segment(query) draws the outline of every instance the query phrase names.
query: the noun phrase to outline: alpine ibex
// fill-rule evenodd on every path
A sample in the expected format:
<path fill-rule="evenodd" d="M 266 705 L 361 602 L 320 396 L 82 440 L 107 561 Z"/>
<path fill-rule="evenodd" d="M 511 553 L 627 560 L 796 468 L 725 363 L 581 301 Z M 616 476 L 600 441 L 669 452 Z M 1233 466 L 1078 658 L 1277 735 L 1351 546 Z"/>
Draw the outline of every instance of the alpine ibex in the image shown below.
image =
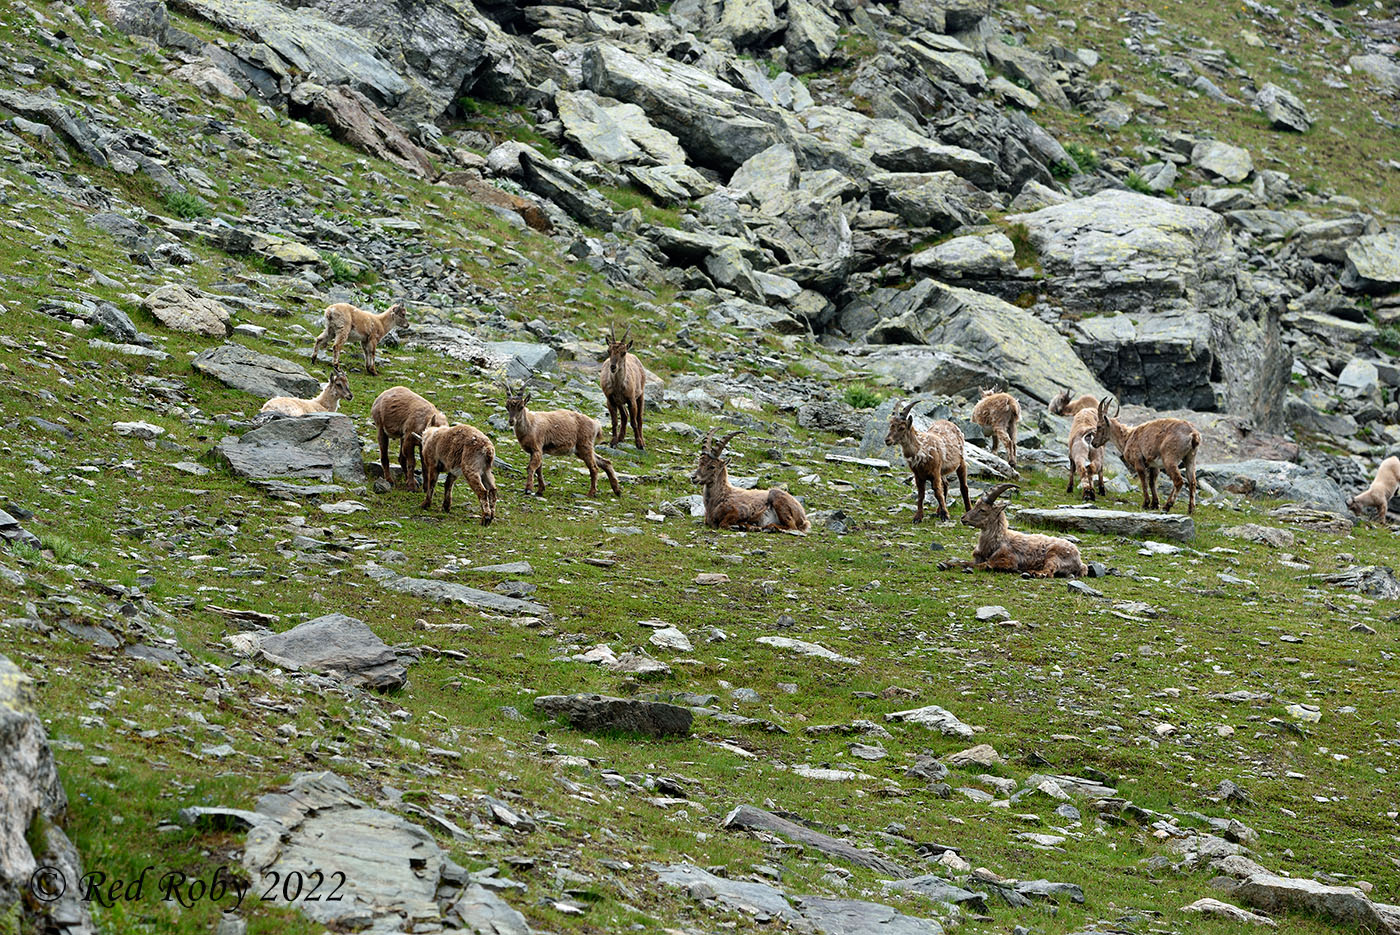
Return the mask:
<path fill-rule="evenodd" d="M 1097 405 L 1097 399 L 1090 394 L 1085 394 L 1074 400 L 1070 401 L 1070 391 L 1066 389 L 1052 398 L 1048 408 L 1050 413 L 1054 415 L 1067 415 L 1072 416 L 1086 409 L 1093 411 Z"/>
<path fill-rule="evenodd" d="M 315 364 L 320 348 L 328 345 L 332 348 L 333 362 L 338 368 L 342 346 L 351 338 L 360 342 L 368 373 L 378 375 L 376 356 L 377 345 L 391 329 L 406 326 L 408 322 L 405 305 L 399 302 L 383 313 L 367 312 L 348 303 L 338 303 L 328 306 L 324 313 L 325 325 L 321 334 L 315 339 L 311 361 Z"/>
<path fill-rule="evenodd" d="M 1090 442 L 1098 423 L 1097 410 L 1090 408 L 1075 412 L 1071 426 L 1068 444 L 1069 479 L 1066 493 L 1073 493 L 1076 477 L 1082 473 L 1082 495 L 1084 500 L 1091 501 L 1095 499 L 1093 480 L 1096 474 L 1099 495 L 1105 494 L 1103 475 L 1105 451 L 1103 447 L 1094 445 Z"/>
<path fill-rule="evenodd" d="M 605 472 L 614 494 L 621 496 L 621 487 L 610 461 L 595 453 L 595 444 L 601 437 L 602 427 L 599 420 L 571 410 L 554 410 L 534 413 L 526 407 L 531 395 L 523 383 L 517 391 L 503 380 L 509 421 L 522 448 L 529 455 L 525 491 L 532 494 L 534 482 L 538 479 L 539 495 L 544 496 L 545 486 L 542 470 L 543 454 L 573 454 L 580 458 L 590 471 L 589 496 L 596 496 L 599 466 Z"/>
<path fill-rule="evenodd" d="M 330 379 L 315 399 L 304 399 L 289 397 L 274 397 L 266 401 L 261 408 L 261 413 L 276 413 L 288 416 L 296 416 L 320 412 L 336 412 L 341 400 L 349 401 L 354 397 L 345 374 L 338 368 L 333 368 Z"/>
<path fill-rule="evenodd" d="M 1378 515 L 1378 522 L 1385 525 L 1389 501 L 1400 487 L 1400 458 L 1391 455 L 1382 461 L 1371 485 L 1364 491 L 1347 501 L 1348 508 L 1359 515 L 1364 515 L 1364 508 L 1369 507 L 1375 509 Z"/>
<path fill-rule="evenodd" d="M 610 327 L 607 334 L 608 358 L 603 362 L 600 377 L 600 385 L 605 398 L 611 422 L 611 446 L 618 446 L 625 437 L 630 420 L 636 446 L 640 451 L 645 449 L 642 430 L 645 384 L 645 372 L 637 357 L 630 353 L 633 343 L 628 325 L 620 339 L 616 335 L 614 327 Z"/>
<path fill-rule="evenodd" d="M 1095 430 L 1087 439 L 1092 447 L 1104 447 L 1110 439 L 1118 449 L 1126 466 L 1137 474 L 1143 493 L 1143 509 L 1158 507 L 1157 481 L 1160 469 L 1165 471 L 1173 482 L 1173 490 L 1161 510 L 1170 512 L 1184 484 L 1189 485 L 1188 513 L 1193 513 L 1196 499 L 1197 483 L 1195 463 L 1202 436 L 1189 422 L 1175 418 L 1158 418 L 1131 428 L 1107 413 L 1111 397 L 1104 397 L 1098 404 Z M 1115 417 L 1119 410 L 1115 400 Z"/>
<path fill-rule="evenodd" d="M 967 481 L 967 469 L 964 453 L 964 435 L 950 420 L 935 420 L 923 434 L 915 433 L 911 411 L 916 401 L 911 401 L 902 411 L 896 406 L 890 416 L 885 445 L 899 445 L 916 482 L 918 491 L 917 507 L 913 522 L 921 522 L 923 517 L 926 485 L 931 482 L 938 505 L 937 516 L 942 519 L 950 519 L 947 507 L 945 475 L 955 472 L 958 477 L 965 509 L 971 509 Z"/>
<path fill-rule="evenodd" d="M 424 431 L 430 427 L 444 427 L 448 425 L 448 418 L 431 403 L 405 386 L 394 386 L 379 394 L 372 405 L 371 418 L 377 429 L 381 466 L 384 479 L 392 484 L 388 455 L 389 442 L 392 437 L 400 439 L 399 462 L 408 492 L 417 491 L 414 458 L 415 450 Z"/>
<path fill-rule="evenodd" d="M 416 440 L 421 444 L 424 475 L 425 498 L 421 508 L 430 509 L 438 473 L 445 473 L 442 512 L 450 512 L 453 482 L 457 477 L 463 478 L 479 497 L 482 525 L 487 526 L 494 520 L 497 491 L 492 472 L 495 454 L 493 444 L 481 431 L 470 425 L 459 424 L 450 426 L 428 426 Z"/>
<path fill-rule="evenodd" d="M 703 441 L 696 468 L 691 477 L 694 483 L 702 485 L 706 526 L 712 528 L 809 531 L 810 523 L 800 502 L 789 492 L 780 488 L 761 490 L 743 490 L 730 485 L 727 472 L 727 461 L 720 458 L 726 445 L 742 431 L 731 432 L 714 444 L 712 428 Z"/>
<path fill-rule="evenodd" d="M 1089 573 L 1077 546 L 1066 539 L 1040 534 L 1028 534 L 1011 530 L 1005 514 L 1007 503 L 996 504 L 997 499 L 1009 489 L 1018 489 L 1016 484 L 1002 483 L 987 491 L 970 510 L 961 517 L 962 523 L 980 530 L 979 539 L 973 553 L 973 567 L 982 570 L 1019 572 L 1032 577 L 1081 576 Z"/>
<path fill-rule="evenodd" d="M 987 430 L 991 437 L 991 451 L 996 454 L 999 444 L 1005 447 L 1008 463 L 1014 468 L 1017 463 L 1017 428 L 1022 413 L 1018 402 L 1011 394 L 982 388 L 981 397 L 971 413 L 971 421 Z"/>

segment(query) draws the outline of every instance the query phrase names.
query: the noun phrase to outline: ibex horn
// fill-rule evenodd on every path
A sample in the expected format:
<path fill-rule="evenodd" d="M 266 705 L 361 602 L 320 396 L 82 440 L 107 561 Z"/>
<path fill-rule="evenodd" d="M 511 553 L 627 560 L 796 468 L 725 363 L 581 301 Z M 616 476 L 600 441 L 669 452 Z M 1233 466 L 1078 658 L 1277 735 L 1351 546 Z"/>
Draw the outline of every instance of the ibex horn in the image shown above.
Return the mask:
<path fill-rule="evenodd" d="M 983 502 L 989 505 L 995 502 L 997 498 L 1010 489 L 1019 489 L 1019 485 L 1012 483 L 1003 483 L 997 485 L 985 494 L 984 493 Z"/>
<path fill-rule="evenodd" d="M 718 458 L 726 446 L 732 439 L 738 435 L 743 434 L 743 430 L 736 430 L 721 438 L 711 453 L 712 457 Z"/>
<path fill-rule="evenodd" d="M 907 419 L 918 400 L 911 400 L 900 412 L 900 416 Z"/>
<path fill-rule="evenodd" d="M 714 429 L 710 428 L 702 442 L 701 450 L 702 454 L 710 454 L 711 447 L 714 433 Z"/>

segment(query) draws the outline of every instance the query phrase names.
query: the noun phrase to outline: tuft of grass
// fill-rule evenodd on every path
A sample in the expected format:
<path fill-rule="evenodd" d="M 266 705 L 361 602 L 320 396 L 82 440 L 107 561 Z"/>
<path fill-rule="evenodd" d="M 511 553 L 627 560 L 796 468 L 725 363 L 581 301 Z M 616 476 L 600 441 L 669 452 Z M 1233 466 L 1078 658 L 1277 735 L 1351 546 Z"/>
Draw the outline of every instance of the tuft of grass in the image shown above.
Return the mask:
<path fill-rule="evenodd" d="M 1400 325 L 1390 324 L 1378 328 L 1377 334 L 1373 343 L 1376 348 L 1393 355 L 1400 354 Z"/>
<path fill-rule="evenodd" d="M 1099 158 L 1095 150 L 1083 144 L 1072 142 L 1064 147 L 1081 172 L 1091 172 L 1099 166 Z"/>
<path fill-rule="evenodd" d="M 1051 173 L 1055 178 L 1063 181 L 1071 178 L 1079 173 L 1078 167 L 1074 161 L 1070 160 L 1058 160 L 1050 166 Z"/>
<path fill-rule="evenodd" d="M 857 409 L 869 409 L 874 408 L 884 401 L 884 395 L 863 384 L 848 387 L 844 394 L 844 399 L 848 404 Z"/>
<path fill-rule="evenodd" d="M 370 285 L 376 282 L 378 278 L 372 269 L 353 265 L 338 254 L 332 251 L 324 251 L 320 254 L 330 270 L 332 280 L 338 283 L 346 284 L 351 283 Z"/>
<path fill-rule="evenodd" d="M 1031 240 L 1029 231 L 1026 225 L 1020 222 L 1009 225 L 1006 232 L 1014 247 L 1014 260 L 1020 269 L 1033 268 L 1038 273 L 1042 272 L 1039 254 Z"/>
<path fill-rule="evenodd" d="M 184 219 L 195 219 L 207 217 L 212 213 L 208 204 L 201 198 L 188 192 L 180 191 L 171 191 L 166 193 L 163 200 L 166 208 L 177 217 Z"/>
<path fill-rule="evenodd" d="M 1125 180 L 1124 184 L 1130 189 L 1144 194 L 1154 194 L 1152 190 L 1144 178 L 1138 173 L 1134 171 L 1129 173 Z"/>

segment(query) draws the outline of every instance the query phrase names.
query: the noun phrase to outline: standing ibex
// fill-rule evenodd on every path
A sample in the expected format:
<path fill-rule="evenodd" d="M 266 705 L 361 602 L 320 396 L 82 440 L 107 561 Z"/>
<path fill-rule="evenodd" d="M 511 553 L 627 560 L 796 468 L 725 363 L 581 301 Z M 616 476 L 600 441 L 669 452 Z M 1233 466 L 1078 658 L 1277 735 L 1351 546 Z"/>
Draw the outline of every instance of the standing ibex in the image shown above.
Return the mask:
<path fill-rule="evenodd" d="M 727 462 L 721 458 L 725 446 L 742 431 L 731 432 L 714 444 L 712 428 L 703 442 L 697 466 L 691 477 L 693 483 L 702 484 L 706 527 L 718 528 L 809 531 L 810 523 L 801 504 L 792 494 L 780 488 L 761 490 L 742 490 L 730 485 L 727 472 Z"/>
<path fill-rule="evenodd" d="M 902 411 L 896 405 L 890 416 L 885 445 L 899 445 L 917 484 L 918 493 L 917 506 L 914 523 L 921 522 L 923 517 L 926 485 L 931 482 L 938 505 L 937 516 L 942 519 L 951 518 L 946 505 L 946 474 L 957 472 L 965 509 L 971 509 L 967 483 L 967 469 L 964 453 L 964 437 L 960 429 L 949 420 L 935 420 L 923 434 L 915 433 L 911 411 L 916 401 L 911 401 Z"/>
<path fill-rule="evenodd" d="M 1017 463 L 1016 435 L 1021 413 L 1018 401 L 1008 393 L 982 388 L 980 399 L 972 411 L 971 421 L 987 430 L 991 436 L 991 451 L 996 454 L 999 442 L 1005 448 L 1007 461 L 1014 468 Z"/>
<path fill-rule="evenodd" d="M 1096 474 L 1098 491 L 1101 496 L 1105 493 L 1103 474 L 1105 452 L 1103 446 L 1092 444 L 1090 440 L 1093 436 L 1098 423 L 1097 412 L 1093 407 L 1075 412 L 1071 426 L 1068 443 L 1069 479 L 1066 493 L 1073 493 L 1076 477 L 1082 473 L 1082 495 L 1084 500 L 1091 501 L 1095 499 L 1093 480 Z"/>
<path fill-rule="evenodd" d="M 320 348 L 330 345 L 332 352 L 333 363 L 339 368 L 341 349 L 348 339 L 360 341 L 368 374 L 378 375 L 376 355 L 377 345 L 391 329 L 407 326 L 408 321 L 405 305 L 399 302 L 383 313 L 367 312 L 348 303 L 338 303 L 328 306 L 324 313 L 325 326 L 314 342 L 311 362 L 315 364 Z"/>
<path fill-rule="evenodd" d="M 482 432 L 470 425 L 458 424 L 449 426 L 428 426 L 416 440 L 421 446 L 426 496 L 422 504 L 423 509 L 430 509 L 438 474 L 445 473 L 442 510 L 449 513 L 451 507 L 453 482 L 460 476 L 473 488 L 480 501 L 481 523 L 485 527 L 494 520 L 497 491 L 492 472 L 495 455 L 493 443 Z"/>
<path fill-rule="evenodd" d="M 1400 458 L 1390 456 L 1383 460 L 1371 485 L 1365 490 L 1347 501 L 1348 508 L 1359 515 L 1364 515 L 1364 508 L 1370 507 L 1376 510 L 1378 515 L 1378 522 L 1384 525 L 1387 519 L 1388 503 L 1400 486 Z"/>
<path fill-rule="evenodd" d="M 447 417 L 431 403 L 405 386 L 394 386 L 381 393 L 372 403 L 371 418 L 377 429 L 381 466 L 384 479 L 392 485 L 388 456 L 389 440 L 394 437 L 400 439 L 399 462 L 408 492 L 417 491 L 414 463 L 415 448 L 427 427 L 444 427 L 448 425 Z"/>
<path fill-rule="evenodd" d="M 1161 509 L 1169 513 L 1185 483 L 1189 485 L 1188 513 L 1193 513 L 1197 488 L 1195 461 L 1202 438 L 1200 434 L 1188 421 L 1175 418 L 1158 418 L 1134 427 L 1127 427 L 1107 412 L 1112 397 L 1105 397 L 1098 402 L 1096 426 L 1087 443 L 1094 447 L 1104 447 L 1110 439 L 1118 449 L 1126 466 L 1137 474 L 1143 493 L 1143 509 L 1158 507 L 1157 481 L 1160 469 L 1164 469 L 1174 484 L 1172 492 Z M 1115 400 L 1115 417 L 1119 410 Z"/>
<path fill-rule="evenodd" d="M 545 489 L 542 467 L 543 454 L 573 454 L 580 458 L 590 471 L 589 496 L 596 496 L 598 472 L 600 466 L 606 474 L 614 494 L 621 496 L 621 487 L 610 461 L 595 454 L 594 444 L 601 438 L 602 427 L 600 421 L 572 410 L 554 410 L 535 413 L 526 408 L 531 395 L 523 383 L 517 391 L 503 379 L 509 421 L 522 448 L 529 455 L 525 491 L 531 494 L 534 483 L 538 478 L 539 495 L 543 496 Z"/>
<path fill-rule="evenodd" d="M 1066 539 L 1040 534 L 1028 534 L 1011 530 L 1005 515 L 1007 503 L 997 504 L 997 498 L 1010 489 L 1018 489 L 1016 484 L 1005 483 L 997 485 L 983 495 L 974 507 L 961 517 L 962 523 L 980 530 L 979 539 L 973 553 L 974 569 L 1020 572 L 1032 577 L 1084 576 L 1088 571 L 1076 545 Z"/>
<path fill-rule="evenodd" d="M 630 421 L 636 446 L 640 450 L 644 450 L 642 424 L 645 384 L 645 372 L 638 359 L 629 352 L 633 345 L 628 324 L 621 338 L 617 337 L 613 326 L 607 332 L 608 358 L 603 363 L 600 376 L 600 383 L 606 402 L 611 421 L 611 446 L 618 446 L 625 436 Z"/>

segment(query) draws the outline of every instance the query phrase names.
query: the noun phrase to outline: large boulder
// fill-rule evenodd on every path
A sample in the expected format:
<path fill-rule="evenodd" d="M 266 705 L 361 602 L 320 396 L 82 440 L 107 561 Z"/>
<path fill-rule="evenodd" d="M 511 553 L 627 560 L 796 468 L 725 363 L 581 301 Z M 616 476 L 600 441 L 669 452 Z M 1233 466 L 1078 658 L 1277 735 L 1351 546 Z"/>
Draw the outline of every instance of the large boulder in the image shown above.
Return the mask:
<path fill-rule="evenodd" d="M 217 299 L 194 292 L 179 284 L 167 284 L 157 288 L 142 300 L 141 305 L 165 326 L 174 330 L 221 338 L 232 334 L 231 310 Z"/>
<path fill-rule="evenodd" d="M 1380 54 L 1369 54 L 1360 56 L 1354 56 L 1350 58 L 1348 63 L 1351 68 L 1369 75 L 1382 85 L 1400 90 L 1400 63 L 1393 58 Z"/>
<path fill-rule="evenodd" d="M 859 310 L 848 306 L 842 313 L 843 322 L 858 324 L 869 315 L 875 319 L 864 336 L 870 343 L 943 345 L 961 351 L 961 355 L 981 363 L 1000 376 L 1000 381 L 1021 394 L 1045 403 L 1062 390 L 1100 395 L 1106 392 L 1060 334 L 1049 325 L 1020 308 L 988 294 L 923 279 L 907 290 L 879 289 L 858 300 Z"/>
<path fill-rule="evenodd" d="M 191 361 L 194 370 L 216 379 L 228 386 L 265 399 L 277 396 L 289 396 L 301 398 L 314 398 L 320 391 L 320 384 L 298 364 L 287 360 L 256 352 L 240 344 L 228 343 L 203 351 Z"/>
<path fill-rule="evenodd" d="M 986 53 L 990 62 L 1008 76 L 1026 83 L 1044 100 L 1063 110 L 1071 109 L 1070 102 L 1059 80 L 1061 73 L 1050 60 L 1022 46 L 1010 46 L 998 40 L 987 41 Z"/>
<path fill-rule="evenodd" d="M 1054 529 L 1110 535 L 1141 539 L 1188 541 L 1194 538 L 1194 520 L 1184 513 L 1165 514 L 1158 512 L 1133 512 L 1085 507 L 1062 507 L 1054 509 L 1021 509 L 1014 515 L 1018 520 L 1030 524 L 1048 526 Z"/>
<path fill-rule="evenodd" d="M 792 147 L 785 143 L 779 143 L 751 156 L 730 177 L 727 186 L 734 199 L 749 194 L 762 204 L 774 201 L 797 187 L 801 174 L 797 157 Z"/>
<path fill-rule="evenodd" d="M 589 91 L 560 91 L 554 100 L 566 136 L 583 150 L 591 160 L 601 163 L 637 163 L 647 165 L 676 165 L 685 163 L 685 153 L 675 136 L 653 125 L 637 105 L 602 98 Z"/>
<path fill-rule="evenodd" d="M 1368 293 L 1381 294 L 1400 291 L 1400 228 L 1359 237 L 1345 249 L 1345 266 L 1341 283 L 1348 288 Z"/>
<path fill-rule="evenodd" d="M 215 450 L 237 476 L 255 479 L 282 478 L 310 478 L 325 482 L 337 479 L 354 483 L 364 483 L 366 479 L 361 442 L 349 417 L 339 413 L 317 413 L 308 415 L 276 419 L 239 437 L 227 436 L 219 442 Z"/>
<path fill-rule="evenodd" d="M 342 85 L 329 87 L 309 81 L 296 86 L 290 97 L 290 113 L 311 123 L 326 125 L 336 139 L 371 155 L 397 165 L 415 175 L 425 177 L 435 174 L 432 157 L 426 150 L 414 142 L 365 95 L 351 87 Z"/>
<path fill-rule="evenodd" d="M 732 171 L 753 155 L 777 143 L 793 139 L 780 110 L 765 105 L 759 98 L 730 84 L 701 69 L 659 56 L 643 59 L 607 42 L 590 45 L 583 55 L 581 76 L 584 87 L 598 94 L 639 105 L 653 123 L 675 135 L 694 162 L 722 171 Z"/>
<path fill-rule="evenodd" d="M 616 217 L 613 207 L 605 198 L 571 172 L 527 151 L 521 157 L 525 184 L 532 192 L 552 201 L 580 223 L 609 232 Z"/>
<path fill-rule="evenodd" d="M 721 37 L 729 40 L 735 48 L 741 49 L 762 44 L 779 30 L 779 22 L 772 0 L 723 0 L 722 9 L 716 31 Z"/>
<path fill-rule="evenodd" d="M 51 87 L 42 92 L 30 92 L 8 89 L 0 89 L 0 109 L 45 125 L 69 143 L 73 145 L 97 167 L 104 168 L 110 163 L 108 152 L 99 139 L 98 134 L 81 118 L 60 101 Z"/>
<path fill-rule="evenodd" d="M 1010 224 L 1024 224 L 1044 272 L 1044 292 L 1066 312 L 1079 316 L 1126 317 L 1123 322 L 1100 322 L 1081 328 L 1098 375 L 1125 400 L 1163 406 L 1156 393 L 1184 395 L 1205 402 L 1205 385 L 1215 384 L 1226 411 L 1250 417 L 1259 428 L 1270 430 L 1282 424 L 1284 393 L 1291 361 L 1280 344 L 1277 309 L 1264 299 L 1243 267 L 1223 218 L 1211 210 L 1183 206 L 1131 191 L 1107 190 L 1089 197 L 1006 218 Z M 1164 326 L 1146 324 L 1148 318 L 1166 312 L 1176 317 Z M 1136 342 L 1139 336 L 1146 340 L 1141 352 Z M 1199 339 L 1210 335 L 1204 352 Z"/>
<path fill-rule="evenodd" d="M 312 619 L 281 633 L 248 634 L 256 637 L 257 651 L 274 664 L 326 673 L 349 685 L 384 692 L 400 689 L 408 682 L 406 669 L 392 649 L 386 644 L 362 621 L 343 614 L 335 613 Z"/>
<path fill-rule="evenodd" d="M 169 26 L 168 10 L 163 0 L 103 0 L 108 14 L 108 22 L 119 31 L 128 35 L 144 36 L 159 42 L 164 42 Z"/>
<path fill-rule="evenodd" d="M 1272 83 L 1266 83 L 1255 96 L 1255 105 L 1270 121 L 1272 128 L 1300 132 L 1305 132 L 1311 127 L 1312 119 L 1302 102 L 1290 92 Z"/>
<path fill-rule="evenodd" d="M 1375 904 L 1357 887 L 1324 884 L 1310 879 L 1283 877 L 1268 873 L 1254 873 L 1234 890 L 1235 898 L 1267 912 L 1295 911 L 1354 926 L 1361 931 L 1396 934 L 1399 930 L 1379 912 Z"/>
<path fill-rule="evenodd" d="M 96 932 L 85 901 L 81 898 L 79 882 L 83 875 L 79 855 L 58 824 L 67 808 L 67 800 L 42 721 L 37 712 L 33 680 L 4 656 L 0 654 L 0 776 L 4 777 L 0 801 L 0 910 L 17 931 L 87 935 Z"/>
<path fill-rule="evenodd" d="M 803 110 L 798 118 L 811 136 L 799 139 L 809 166 L 837 168 L 854 177 L 863 177 L 882 170 L 894 173 L 918 173 L 951 172 L 983 188 L 989 188 L 996 179 L 997 165 L 979 153 L 963 147 L 938 142 L 893 119 L 870 117 L 849 109 L 833 106 L 815 106 Z"/>
<path fill-rule="evenodd" d="M 1219 490 L 1262 500 L 1288 500 L 1312 508 L 1342 514 L 1347 513 L 1346 502 L 1347 496 L 1336 482 L 1325 474 L 1290 462 L 1261 459 L 1251 459 L 1229 464 L 1197 464 L 1197 477 Z"/>
<path fill-rule="evenodd" d="M 173 0 L 171 5 L 179 11 L 208 21 L 260 43 L 280 60 L 281 70 L 315 78 L 318 82 L 327 85 L 348 85 L 367 94 L 378 103 L 388 106 L 396 105 L 410 90 L 410 85 L 380 53 L 374 40 L 358 29 L 336 23 L 324 12 L 309 8 L 291 9 L 266 0 Z"/>
<path fill-rule="evenodd" d="M 1195 144 L 1191 152 L 1191 162 L 1209 174 L 1231 183 L 1243 182 L 1255 170 L 1252 157 L 1248 150 L 1215 140 L 1201 140 Z"/>
<path fill-rule="evenodd" d="M 575 728 L 593 731 L 618 731 L 656 737 L 689 734 L 693 718 L 691 709 L 668 703 L 610 697 L 596 694 L 577 694 L 565 696 L 537 696 L 534 700 L 535 709 L 550 717 L 563 717 Z"/>
<path fill-rule="evenodd" d="M 809 0 L 787 0 L 787 27 L 784 37 L 784 47 L 789 51 L 788 66 L 798 73 L 809 72 L 824 67 L 831 59 L 836 50 L 839 37 L 838 25 L 820 5 Z"/>

